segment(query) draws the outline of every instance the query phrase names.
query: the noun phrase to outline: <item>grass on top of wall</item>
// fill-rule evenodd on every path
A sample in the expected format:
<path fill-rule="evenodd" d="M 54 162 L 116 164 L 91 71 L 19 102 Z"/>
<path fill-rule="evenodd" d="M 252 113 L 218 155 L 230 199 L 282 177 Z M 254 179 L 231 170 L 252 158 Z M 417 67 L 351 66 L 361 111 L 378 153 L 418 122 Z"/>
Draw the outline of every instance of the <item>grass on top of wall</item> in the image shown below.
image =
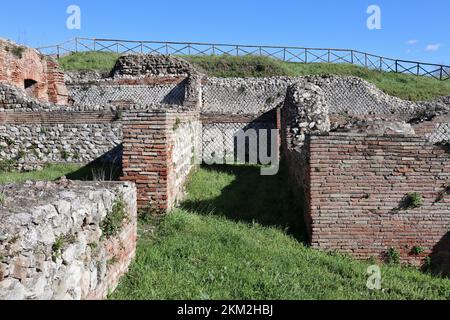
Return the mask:
<path fill-rule="evenodd" d="M 430 100 L 437 97 L 450 95 L 450 81 L 441 81 L 427 77 L 374 71 L 359 66 L 347 64 L 331 64 L 325 63 L 307 64 L 284 62 L 267 57 L 249 56 L 242 57 L 224 56 L 180 56 L 210 76 L 223 77 L 259 77 L 282 76 L 327 75 L 331 74 L 340 75 L 349 75 L 362 78 L 374 84 L 386 93 L 407 100 L 417 101 L 424 100 Z M 89 52 L 71 54 L 58 60 L 65 70 L 96 70 L 104 72 L 108 72 L 112 70 L 119 55 L 115 53 Z"/>
<path fill-rule="evenodd" d="M 82 52 L 78 53 L 74 53 L 63 57 L 58 60 L 61 67 L 66 71 L 81 71 L 94 70 L 102 72 L 107 72 L 111 71 L 120 55 L 120 54 L 105 52 Z"/>
<path fill-rule="evenodd" d="M 159 222 L 155 233 L 153 224 L 142 219 L 140 223 L 137 256 L 128 274 L 123 277 L 117 289 L 109 298 L 138 300 L 151 299 L 450 299 L 450 280 L 426 274 L 414 268 L 391 265 L 382 265 L 382 291 L 370 291 L 366 286 L 368 277 L 367 268 L 371 263 L 358 261 L 336 253 L 327 253 L 309 248 L 303 243 L 304 235 L 302 224 L 301 202 L 287 191 L 286 172 L 274 177 L 260 176 L 258 167 L 202 167 L 189 179 L 187 199 L 182 205 Z M 287 228 L 288 223 L 297 227 Z"/>

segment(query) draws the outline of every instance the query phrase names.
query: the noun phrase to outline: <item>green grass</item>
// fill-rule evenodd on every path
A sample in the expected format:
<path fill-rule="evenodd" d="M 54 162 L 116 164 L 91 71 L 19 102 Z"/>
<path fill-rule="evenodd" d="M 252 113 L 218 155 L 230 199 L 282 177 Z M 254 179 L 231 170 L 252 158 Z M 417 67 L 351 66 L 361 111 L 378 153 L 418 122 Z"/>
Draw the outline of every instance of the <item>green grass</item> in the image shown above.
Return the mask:
<path fill-rule="evenodd" d="M 180 56 L 210 76 L 223 77 L 258 77 L 281 76 L 328 75 L 328 74 L 357 76 L 374 84 L 386 93 L 403 99 L 415 101 L 424 100 L 430 100 L 437 97 L 450 95 L 450 81 L 441 81 L 427 77 L 374 71 L 358 66 L 347 64 L 329 64 L 325 63 L 307 64 L 283 62 L 267 57 L 248 56 L 244 57 L 222 56 Z M 119 55 L 115 53 L 84 52 L 78 53 L 61 58 L 60 63 L 65 70 L 88 70 L 92 69 L 107 72 L 112 69 Z"/>
<path fill-rule="evenodd" d="M 69 179 L 74 180 L 91 181 L 95 180 L 102 181 L 117 181 L 121 173 L 120 169 L 113 166 L 93 163 L 85 166 L 80 164 L 48 164 L 43 170 L 27 172 L 14 172 L 0 171 L 0 185 L 12 183 L 19 183 L 27 181 L 53 181 L 65 176 Z"/>
<path fill-rule="evenodd" d="M 62 68 L 67 71 L 79 71 L 94 70 L 103 72 L 107 72 L 111 71 L 120 55 L 119 54 L 103 52 L 82 52 L 68 55 L 59 59 L 59 62 Z"/>
<path fill-rule="evenodd" d="M 39 171 L 25 172 L 0 172 L 0 184 L 19 183 L 27 181 L 45 181 L 43 180 L 51 181 L 55 180 L 63 176 L 69 175 L 71 173 L 75 172 L 81 168 L 81 165 L 73 164 L 56 164 L 54 165 L 50 165 Z"/>
<path fill-rule="evenodd" d="M 188 185 L 189 194 L 186 202 L 160 221 L 154 235 L 152 223 L 141 221 L 140 225 L 137 258 L 115 292 L 111 295 L 111 299 L 326 299 L 450 299 L 450 280 L 425 274 L 416 269 L 391 265 L 382 265 L 382 291 L 371 291 L 366 288 L 368 262 L 360 262 L 346 256 L 314 250 L 299 242 L 301 229 L 286 231 L 283 225 L 289 221 L 296 221 L 301 214 L 298 208 L 299 203 L 287 194 L 287 190 L 279 183 L 286 177 L 282 173 L 279 178 L 258 176 L 258 167 L 216 167 L 201 169 L 192 176 Z"/>

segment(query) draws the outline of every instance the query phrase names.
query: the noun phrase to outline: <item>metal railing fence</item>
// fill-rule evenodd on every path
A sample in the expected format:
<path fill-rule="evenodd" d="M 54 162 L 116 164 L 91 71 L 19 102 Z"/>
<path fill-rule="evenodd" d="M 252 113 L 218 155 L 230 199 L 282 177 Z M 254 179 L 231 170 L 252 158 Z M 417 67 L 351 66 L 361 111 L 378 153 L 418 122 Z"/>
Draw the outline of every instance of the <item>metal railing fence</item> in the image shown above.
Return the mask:
<path fill-rule="evenodd" d="M 373 70 L 384 72 L 391 72 L 421 76 L 428 76 L 442 81 L 450 79 L 450 66 L 428 63 L 389 58 L 355 50 L 345 49 L 317 48 L 249 45 L 219 44 L 206 43 L 186 42 L 141 41 L 110 39 L 84 38 L 78 37 L 60 44 L 37 48 L 42 54 L 60 57 L 73 53 L 89 51 L 108 52 L 123 54 L 139 53 L 144 54 L 185 55 L 203 56 L 208 55 L 221 55 L 244 56 L 250 55 L 270 57 L 286 62 L 307 63 L 344 63 L 358 65 Z"/>

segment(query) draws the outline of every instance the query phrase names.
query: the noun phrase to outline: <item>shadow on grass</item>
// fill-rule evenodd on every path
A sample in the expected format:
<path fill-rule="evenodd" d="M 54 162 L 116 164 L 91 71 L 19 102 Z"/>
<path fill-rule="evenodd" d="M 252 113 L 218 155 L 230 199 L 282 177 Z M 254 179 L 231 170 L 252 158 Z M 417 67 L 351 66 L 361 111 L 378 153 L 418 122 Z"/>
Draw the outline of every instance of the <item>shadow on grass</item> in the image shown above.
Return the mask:
<path fill-rule="evenodd" d="M 122 171 L 121 166 L 114 164 L 101 162 L 99 161 L 95 161 L 67 175 L 67 179 L 71 180 L 88 181 L 119 181 Z"/>
<path fill-rule="evenodd" d="M 425 265 L 423 269 L 437 276 L 446 277 L 450 279 L 450 231 L 433 247 L 430 257 L 429 263 Z"/>
<path fill-rule="evenodd" d="M 223 216 L 234 221 L 250 223 L 255 222 L 265 226 L 275 226 L 283 229 L 299 241 L 306 243 L 307 239 L 303 216 L 303 200 L 300 194 L 294 194 L 289 187 L 288 180 L 287 171 L 283 166 L 277 175 L 271 176 L 260 176 L 260 167 L 256 166 L 241 166 L 215 165 L 213 166 L 202 166 L 202 170 L 221 172 L 233 175 L 235 178 L 232 182 L 221 190 L 220 196 L 212 199 L 202 200 L 196 200 L 188 199 L 181 204 L 181 208 L 203 214 L 214 214 Z"/>

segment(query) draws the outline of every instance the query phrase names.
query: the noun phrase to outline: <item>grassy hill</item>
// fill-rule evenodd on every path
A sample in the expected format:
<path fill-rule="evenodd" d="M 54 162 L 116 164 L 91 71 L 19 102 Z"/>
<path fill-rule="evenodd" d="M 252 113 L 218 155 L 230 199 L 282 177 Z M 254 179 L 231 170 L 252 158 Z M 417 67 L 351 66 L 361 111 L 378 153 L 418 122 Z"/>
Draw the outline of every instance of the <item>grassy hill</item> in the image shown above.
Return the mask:
<path fill-rule="evenodd" d="M 327 253 L 309 248 L 302 242 L 304 235 L 299 204 L 286 188 L 285 175 L 270 177 L 259 176 L 259 168 L 243 166 L 202 168 L 193 175 L 188 185 L 189 195 L 184 203 L 160 222 L 155 233 L 150 222 L 141 221 L 137 257 L 128 273 L 110 299 L 357 299 L 450 299 L 450 280 L 426 274 L 414 268 L 380 264 L 382 271 L 382 291 L 372 291 L 366 288 L 368 266 L 375 262 L 363 262 L 335 253 Z"/>
<path fill-rule="evenodd" d="M 322 75 L 329 74 L 358 76 L 374 84 L 386 93 L 403 99 L 415 101 L 424 100 L 430 100 L 437 97 L 450 95 L 450 81 L 441 81 L 427 77 L 374 71 L 353 65 L 345 64 L 329 64 L 325 63 L 311 64 L 292 63 L 279 61 L 271 58 L 252 56 L 243 57 L 223 56 L 181 56 L 210 76 L 223 77 L 253 77 L 286 76 Z M 64 57 L 59 60 L 62 67 L 66 70 L 90 70 L 111 71 L 119 55 L 114 53 L 85 52 L 77 53 Z"/>

